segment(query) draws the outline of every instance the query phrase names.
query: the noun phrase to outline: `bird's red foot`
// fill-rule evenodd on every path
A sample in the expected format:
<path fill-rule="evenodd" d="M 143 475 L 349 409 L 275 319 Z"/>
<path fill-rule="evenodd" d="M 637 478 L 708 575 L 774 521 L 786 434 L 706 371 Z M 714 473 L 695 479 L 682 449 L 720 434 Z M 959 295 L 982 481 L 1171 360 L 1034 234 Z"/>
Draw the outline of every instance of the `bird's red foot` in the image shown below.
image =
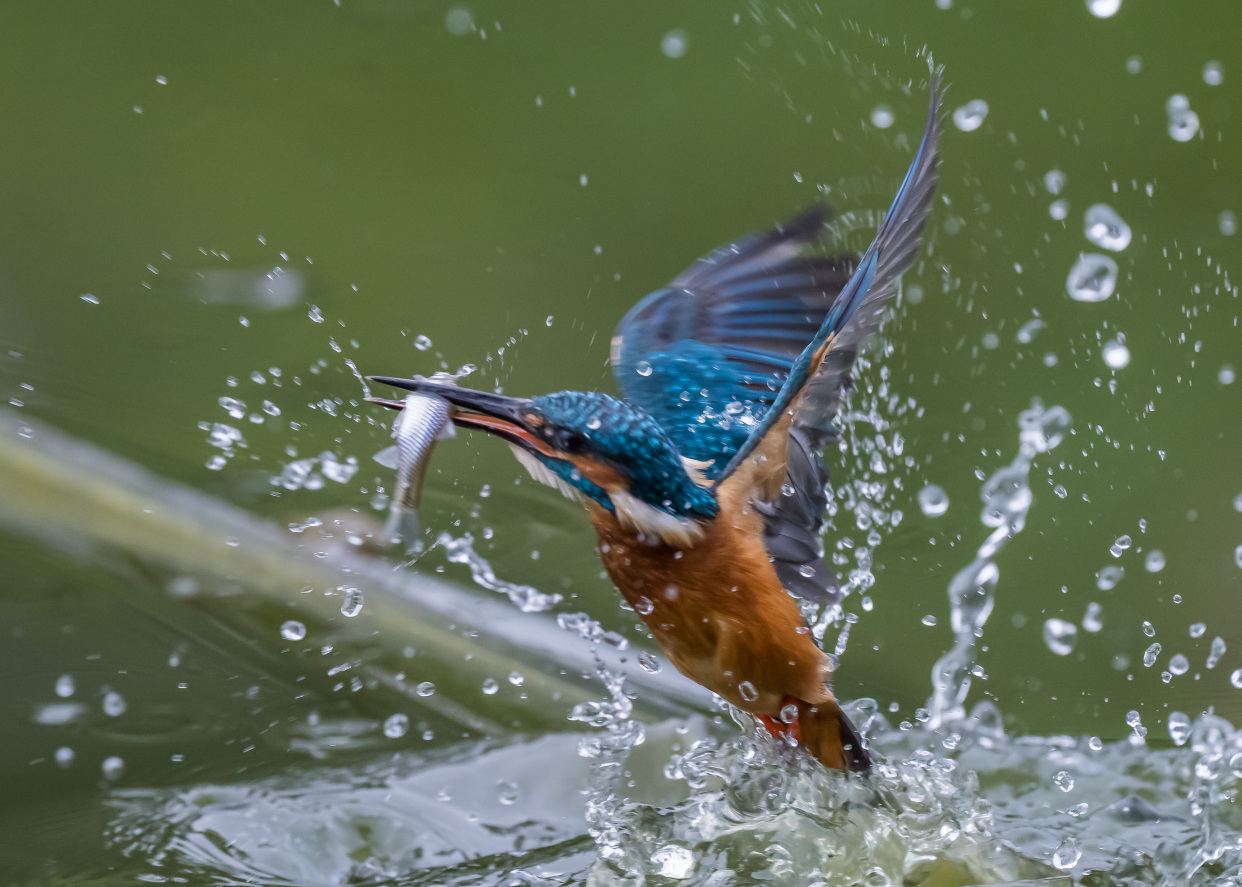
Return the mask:
<path fill-rule="evenodd" d="M 765 728 L 774 738 L 797 744 L 801 743 L 801 727 L 796 717 L 792 722 L 787 722 L 765 715 L 756 715 Z M 794 703 L 793 697 L 787 696 L 782 700 L 782 709 Z"/>

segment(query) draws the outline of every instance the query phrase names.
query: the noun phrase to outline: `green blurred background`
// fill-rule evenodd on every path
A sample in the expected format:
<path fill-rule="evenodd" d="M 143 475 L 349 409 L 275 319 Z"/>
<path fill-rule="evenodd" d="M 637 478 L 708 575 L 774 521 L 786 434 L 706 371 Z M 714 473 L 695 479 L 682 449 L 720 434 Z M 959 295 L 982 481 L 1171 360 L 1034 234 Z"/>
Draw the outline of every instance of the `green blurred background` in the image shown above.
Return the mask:
<path fill-rule="evenodd" d="M 883 334 L 889 352 L 862 374 L 863 393 L 886 381 L 903 408 L 884 410 L 913 465 L 894 460 L 882 500 L 905 515 L 876 548 L 870 611 L 853 595 L 844 606 L 859 615 L 836 684 L 843 697 L 872 696 L 909 719 L 928 696 L 930 664 L 952 643 L 944 589 L 987 535 L 979 520 L 979 481 L 1015 456 L 1018 413 L 1036 398 L 1072 413 L 1074 434 L 1032 468 L 1033 505 L 1025 531 L 998 557 L 1001 577 L 971 700 L 993 697 L 1016 732 L 1126 736 L 1125 712 L 1137 708 L 1158 741 L 1168 710 L 1242 715 L 1242 694 L 1228 679 L 1241 666 L 1242 484 L 1238 273 L 1242 240 L 1221 213 L 1242 213 L 1242 72 L 1235 61 L 1242 6 L 1226 0 L 1163 4 L 1127 0 L 1113 18 L 1094 18 L 1082 2 L 688 3 L 125 2 L 98 4 L 4 3 L 0 16 L 0 401 L 175 479 L 284 523 L 350 506 L 366 511 L 389 475 L 370 460 L 388 436 L 352 371 L 400 375 L 476 363 L 479 383 L 523 395 L 570 387 L 615 390 L 605 361 L 611 328 L 628 307 L 713 247 L 782 218 L 822 196 L 864 221 L 888 205 L 925 120 L 927 46 L 950 84 L 946 110 L 983 98 L 990 111 L 974 132 L 947 124 L 934 234 Z M 176 601 L 150 604 L 140 567 L 129 578 L 5 533 L 0 536 L 0 785 L 6 821 L 42 803 L 58 806 L 45 838 L 8 857 L 17 872 L 55 852 L 67 818 L 103 822 L 97 764 L 59 770 L 50 756 L 66 737 L 30 720 L 61 674 L 75 674 L 82 697 L 121 687 L 131 718 L 125 731 L 75 727 L 78 760 L 96 761 L 123 744 L 128 785 L 196 779 L 166 764 L 180 724 L 201 724 L 199 763 L 275 718 L 306 715 L 292 692 L 257 708 L 221 690 L 170 694 L 165 661 L 178 644 L 196 646 L 205 689 L 231 677 L 283 687 L 276 613 L 250 635 L 222 609 L 185 615 Z M 438 449 L 426 497 L 432 530 L 470 531 L 500 576 L 566 595 L 568 603 L 649 646 L 600 572 L 589 527 L 573 507 L 526 479 L 497 442 L 465 437 Z M 1083 210 L 1107 202 L 1133 229 L 1114 298 L 1095 305 L 1070 300 L 1064 280 L 1079 251 L 1100 251 L 1083 237 Z M 271 484 L 287 462 L 326 452 L 361 463 L 351 481 L 292 491 Z M 1104 626 L 1058 656 L 1042 640 L 1046 618 L 1080 622 L 1089 602 L 1101 603 Z M 1165 102 L 1185 94 L 1201 128 L 1188 143 L 1170 138 Z M 206 429 L 223 421 L 246 439 L 221 468 Z M 924 517 L 914 497 L 927 482 L 943 486 L 952 503 L 944 517 Z M 468 583 L 469 573 L 433 551 L 415 567 Z M 1119 371 L 1105 366 L 1100 348 L 1121 333 L 1133 359 Z M 866 465 L 829 453 L 838 484 L 861 479 Z M 833 518 L 828 540 L 866 537 L 844 509 Z M 252 767 L 296 765 L 297 755 L 273 746 Z M 260 422 L 230 420 L 219 398 L 237 397 Z M 339 717 L 375 717 L 356 696 L 336 703 Z M 1160 676 L 1173 653 L 1186 655 L 1190 670 L 1166 683 Z M 1097 588 L 1096 571 L 1113 564 L 1126 570 L 1115 588 Z M 1204 661 L 1217 635 L 1229 650 L 1212 671 Z M 1019 342 L 1018 328 L 1038 317 L 1047 327 Z M 1047 193 L 1045 174 L 1064 172 L 1063 193 Z M 892 128 L 872 125 L 877 105 L 892 109 Z M 1134 545 L 1115 561 L 1108 547 L 1125 534 Z M 1221 60 L 1223 82 L 1206 83 L 1204 68 Z M 1143 567 L 1154 548 L 1168 563 L 1159 573 Z M 1141 664 L 1153 639 L 1163 648 L 1153 668 Z M 1069 201 L 1063 222 L 1048 211 L 1056 198 Z"/>

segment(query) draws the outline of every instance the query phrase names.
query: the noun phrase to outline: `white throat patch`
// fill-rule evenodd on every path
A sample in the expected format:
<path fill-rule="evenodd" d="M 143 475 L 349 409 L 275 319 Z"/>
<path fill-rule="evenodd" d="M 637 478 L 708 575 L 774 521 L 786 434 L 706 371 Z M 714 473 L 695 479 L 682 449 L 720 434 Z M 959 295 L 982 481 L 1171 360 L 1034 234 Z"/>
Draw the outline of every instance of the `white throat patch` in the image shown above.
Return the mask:
<path fill-rule="evenodd" d="M 657 537 L 666 544 L 683 548 L 691 547 L 703 538 L 704 528 L 698 521 L 669 514 L 648 504 L 623 490 L 608 490 L 619 522 L 624 526 Z"/>
<path fill-rule="evenodd" d="M 509 447 L 519 462 L 528 472 L 534 480 L 558 490 L 568 499 L 579 502 L 584 502 L 584 495 L 578 490 L 553 473 L 547 466 L 536 457 L 518 445 L 510 443 Z"/>

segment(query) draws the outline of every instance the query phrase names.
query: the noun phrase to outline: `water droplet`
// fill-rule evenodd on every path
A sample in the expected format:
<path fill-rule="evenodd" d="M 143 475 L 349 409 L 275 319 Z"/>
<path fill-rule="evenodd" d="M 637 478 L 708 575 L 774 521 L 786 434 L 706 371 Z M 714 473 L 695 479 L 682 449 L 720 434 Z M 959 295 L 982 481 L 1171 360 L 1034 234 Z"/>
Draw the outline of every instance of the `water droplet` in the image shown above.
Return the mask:
<path fill-rule="evenodd" d="M 1061 484 L 1057 484 L 1053 489 L 1054 494 L 1059 498 L 1063 499 L 1067 498 L 1068 493 L 1065 487 Z"/>
<path fill-rule="evenodd" d="M 308 317 L 314 322 L 319 323 L 324 323 L 324 318 L 317 306 L 312 306 L 308 313 Z"/>
<path fill-rule="evenodd" d="M 118 692 L 109 690 L 105 694 L 102 701 L 102 707 L 106 716 L 115 717 L 122 715 L 127 710 L 127 704 L 124 698 Z"/>
<path fill-rule="evenodd" d="M 1219 61 L 1211 60 L 1205 63 L 1202 76 L 1205 83 L 1212 86 L 1220 85 L 1223 81 L 1223 66 Z"/>
<path fill-rule="evenodd" d="M 1237 221 L 1236 214 L 1230 210 L 1222 210 L 1218 217 L 1218 227 L 1221 234 L 1225 236 L 1233 236 L 1237 231 Z"/>
<path fill-rule="evenodd" d="M 1203 636 L 1206 631 L 1206 623 L 1198 622 L 1189 626 L 1188 633 L 1191 638 L 1197 638 Z"/>
<path fill-rule="evenodd" d="M 1102 568 L 1096 573 L 1096 580 L 1098 589 L 1106 591 L 1113 589 L 1124 577 L 1124 568 L 1116 565 L 1110 565 Z"/>
<path fill-rule="evenodd" d="M 287 640 L 294 641 L 298 641 L 304 639 L 307 632 L 304 624 L 296 620 L 288 620 L 281 625 L 280 632 L 282 637 Z"/>
<path fill-rule="evenodd" d="M 1088 9 L 1091 14 L 1099 18 L 1106 18 L 1111 17 L 1119 11 L 1121 4 L 1121 0 L 1086 0 L 1086 4 Z"/>
<path fill-rule="evenodd" d="M 935 485 L 927 485 L 917 495 L 918 503 L 922 512 L 929 517 L 938 517 L 946 513 L 949 506 L 949 499 L 944 489 Z"/>
<path fill-rule="evenodd" d="M 1128 365 L 1131 359 L 1131 355 L 1127 346 L 1119 339 L 1115 339 L 1103 344 L 1102 355 L 1104 361 L 1109 368 L 1116 370 L 1122 369 Z"/>
<path fill-rule="evenodd" d="M 392 739 L 396 739 L 405 735 L 409 728 L 409 719 L 407 715 L 403 713 L 397 713 L 388 717 L 383 724 L 383 732 L 385 736 Z"/>
<path fill-rule="evenodd" d="M 524 683 L 524 677 L 521 673 L 514 671 L 507 677 L 512 686 L 521 687 Z"/>
<path fill-rule="evenodd" d="M 924 626 L 934 627 L 937 623 L 937 619 L 935 615 L 929 614 L 923 617 L 921 621 Z"/>
<path fill-rule="evenodd" d="M 654 608 L 654 604 L 651 600 L 644 596 L 640 596 L 634 603 L 635 610 L 641 615 L 650 615 Z"/>
<path fill-rule="evenodd" d="M 671 59 L 681 58 L 687 53 L 688 43 L 686 32 L 681 29 L 674 29 L 666 33 L 661 40 L 661 52 L 667 57 Z"/>
<path fill-rule="evenodd" d="M 1143 663 L 1145 667 L 1151 667 L 1155 664 L 1163 646 L 1157 642 L 1150 645 L 1145 651 L 1143 657 Z"/>
<path fill-rule="evenodd" d="M 62 768 L 67 768 L 71 766 L 74 760 L 75 755 L 73 749 L 68 747 L 61 747 L 56 750 L 55 755 L 55 760 L 58 766 Z"/>
<path fill-rule="evenodd" d="M 476 27 L 470 10 L 461 6 L 453 6 L 445 13 L 445 26 L 447 31 L 454 36 L 463 36 L 471 32 Z"/>
<path fill-rule="evenodd" d="M 427 681 L 425 681 L 418 684 L 415 689 L 416 694 L 421 697 L 428 697 L 434 694 L 436 689 L 434 683 Z"/>
<path fill-rule="evenodd" d="M 414 339 L 414 346 L 417 350 L 426 351 L 432 347 L 432 340 L 425 335 L 421 334 Z"/>
<path fill-rule="evenodd" d="M 758 692 L 752 683 L 748 681 L 742 681 L 738 686 L 738 691 L 743 700 L 750 702 L 755 701 L 758 697 Z"/>
<path fill-rule="evenodd" d="M 1168 115 L 1168 130 L 1171 138 L 1179 142 L 1186 142 L 1195 137 L 1199 130 L 1199 119 L 1196 113 L 1190 109 L 1188 100 L 1185 95 L 1175 94 L 1166 101 L 1166 111 Z"/>
<path fill-rule="evenodd" d="M 981 99 L 977 99 L 968 102 L 964 105 L 955 109 L 953 113 L 953 120 L 958 129 L 964 132 L 970 132 L 978 129 L 983 123 L 988 113 L 989 109 L 987 102 Z"/>
<path fill-rule="evenodd" d="M 1122 251 L 1130 244 L 1132 235 L 1130 227 L 1110 205 L 1098 203 L 1089 207 L 1085 213 L 1085 236 L 1095 245 L 1111 251 Z"/>
<path fill-rule="evenodd" d="M 1220 636 L 1216 636 L 1211 643 L 1209 653 L 1205 663 L 1206 669 L 1213 669 L 1228 650 L 1225 641 Z"/>
<path fill-rule="evenodd" d="M 1058 221 L 1062 221 L 1068 217 L 1069 207 L 1068 201 L 1064 199 L 1059 199 L 1049 204 L 1049 214 L 1052 219 Z"/>
<path fill-rule="evenodd" d="M 497 783 L 497 800 L 502 805 L 509 806 L 514 804 L 518 801 L 520 796 L 518 786 L 511 781 L 501 779 Z"/>
<path fill-rule="evenodd" d="M 1180 746 L 1184 745 L 1191 735 L 1191 723 L 1190 719 L 1186 714 L 1179 711 L 1173 711 L 1168 718 L 1168 729 L 1170 736 L 1176 745 Z"/>
<path fill-rule="evenodd" d="M 75 681 L 72 675 L 64 674 L 57 679 L 55 686 L 55 692 L 58 697 L 63 698 L 69 698 L 74 694 L 76 687 Z"/>
<path fill-rule="evenodd" d="M 1065 173 L 1058 169 L 1052 169 L 1045 174 L 1044 179 L 1044 184 L 1047 192 L 1055 196 L 1061 193 L 1066 183 L 1066 177 Z"/>
<path fill-rule="evenodd" d="M 499 688 L 498 682 L 491 678 L 486 678 L 482 684 L 482 692 L 486 695 L 494 695 L 498 692 Z"/>
<path fill-rule="evenodd" d="M 638 658 L 638 663 L 643 669 L 649 673 L 656 674 L 661 671 L 661 665 L 657 656 L 649 651 L 644 651 L 639 653 Z"/>
<path fill-rule="evenodd" d="M 1237 669 L 1230 674 L 1230 682 L 1233 687 L 1240 689 L 1242 689 L 1242 669 Z"/>
<path fill-rule="evenodd" d="M 1067 770 L 1062 770 L 1057 772 L 1053 779 L 1054 785 L 1062 791 L 1067 793 L 1073 789 L 1075 783 L 1071 774 Z"/>
<path fill-rule="evenodd" d="M 1067 278 L 1066 286 L 1067 292 L 1074 300 L 1082 302 L 1099 302 L 1107 299 L 1114 293 L 1118 271 L 1118 266 L 1112 258 L 1099 253 L 1084 253 L 1079 255 Z"/>
<path fill-rule="evenodd" d="M 641 376 L 650 376 L 652 372 L 652 368 L 649 362 L 645 361 L 639 361 L 634 370 Z"/>
<path fill-rule="evenodd" d="M 1128 535 L 1122 535 L 1116 539 L 1110 547 L 1110 554 L 1116 558 L 1121 557 L 1122 553 L 1130 548 L 1132 544 L 1132 538 Z"/>
<path fill-rule="evenodd" d="M 892 126 L 895 121 L 895 116 L 890 106 L 882 104 L 875 107 L 871 113 L 871 121 L 874 126 L 880 129 L 886 129 Z"/>
<path fill-rule="evenodd" d="M 1082 622 L 1082 626 L 1085 631 L 1093 633 L 1098 632 L 1102 629 L 1103 625 L 1102 606 L 1097 602 L 1092 602 L 1088 604 Z"/>
<path fill-rule="evenodd" d="M 1051 618 L 1045 621 L 1043 632 L 1043 638 L 1047 647 L 1056 655 L 1065 656 L 1072 652 L 1076 644 L 1078 632 L 1077 626 L 1070 622 L 1057 618 Z"/>
<path fill-rule="evenodd" d="M 105 779 L 109 781 L 114 781 L 122 775 L 124 768 L 124 760 L 118 756 L 109 756 L 104 759 L 101 765 L 101 770 Z"/>
<path fill-rule="evenodd" d="M 663 877 L 678 880 L 684 880 L 689 878 L 693 871 L 694 865 L 694 857 L 688 849 L 675 845 L 668 845 L 654 852 L 651 857 L 651 862 L 658 867 L 658 874 Z"/>
<path fill-rule="evenodd" d="M 1176 654 L 1169 659 L 1168 670 L 1174 675 L 1181 675 L 1186 673 L 1189 669 L 1189 662 L 1186 656 L 1182 654 Z"/>
<path fill-rule="evenodd" d="M 1242 568 L 1242 545 L 1240 545 L 1235 548 L 1235 561 L 1236 565 Z"/>
<path fill-rule="evenodd" d="M 796 722 L 799 714 L 796 704 L 791 703 L 782 707 L 779 714 L 780 719 L 783 723 L 790 724 Z"/>
<path fill-rule="evenodd" d="M 1148 572 L 1155 573 L 1160 572 L 1164 568 L 1166 561 L 1163 552 L 1157 549 L 1153 549 L 1146 554 L 1145 563 L 1145 568 Z"/>
<path fill-rule="evenodd" d="M 343 593 L 343 598 L 340 612 L 345 616 L 351 618 L 356 616 L 360 613 L 363 606 L 363 596 L 360 590 L 354 587 L 348 586 L 341 586 L 338 590 Z"/>
<path fill-rule="evenodd" d="M 1053 854 L 1052 862 L 1055 867 L 1063 871 L 1073 870 L 1081 858 L 1081 852 L 1074 837 L 1070 836 L 1065 838 L 1057 847 Z M 1103 3 L 1107 0 L 1095 0 L 1096 3 Z M 1113 0 L 1119 4 L 1120 0 Z"/>

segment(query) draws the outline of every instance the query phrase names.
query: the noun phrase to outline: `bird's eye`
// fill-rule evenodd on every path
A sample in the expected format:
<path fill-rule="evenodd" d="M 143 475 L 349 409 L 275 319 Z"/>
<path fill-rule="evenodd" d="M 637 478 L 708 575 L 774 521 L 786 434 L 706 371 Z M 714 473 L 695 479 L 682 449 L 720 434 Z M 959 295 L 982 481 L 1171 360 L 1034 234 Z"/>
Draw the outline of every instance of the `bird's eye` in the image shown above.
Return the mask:
<path fill-rule="evenodd" d="M 570 430 L 561 429 L 556 433 L 554 441 L 557 449 L 565 453 L 574 454 L 583 452 L 586 448 L 586 440 L 579 434 Z"/>

